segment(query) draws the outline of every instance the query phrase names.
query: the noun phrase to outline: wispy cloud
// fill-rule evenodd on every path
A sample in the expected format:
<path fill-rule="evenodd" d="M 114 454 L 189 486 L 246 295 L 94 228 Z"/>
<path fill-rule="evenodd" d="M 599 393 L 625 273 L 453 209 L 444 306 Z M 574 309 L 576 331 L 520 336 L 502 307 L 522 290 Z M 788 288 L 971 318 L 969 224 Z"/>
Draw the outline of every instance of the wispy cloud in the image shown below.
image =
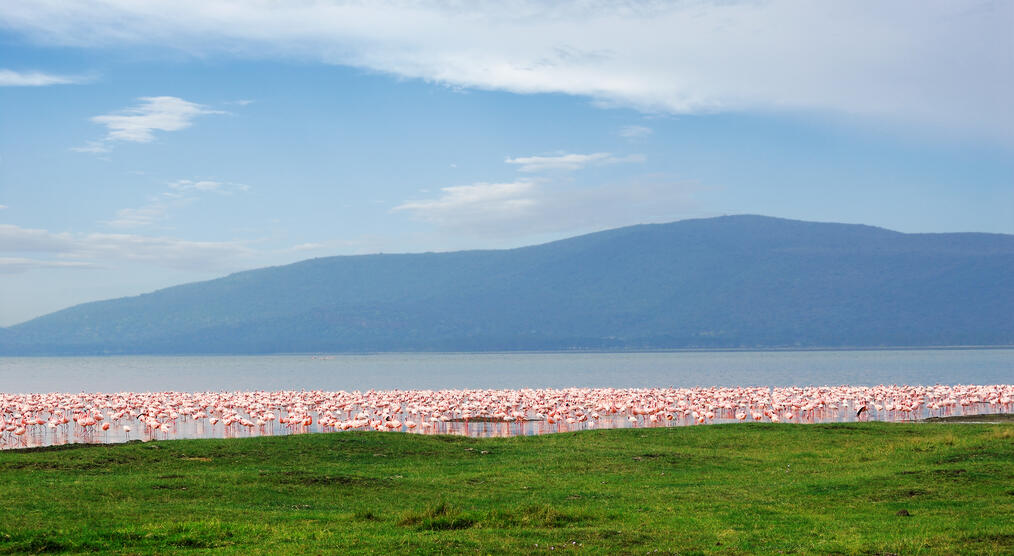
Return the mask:
<path fill-rule="evenodd" d="M 204 192 L 214 192 L 222 194 L 229 194 L 235 192 L 244 192 L 249 190 L 249 186 L 244 184 L 219 182 L 221 181 L 203 180 L 196 181 L 190 180 L 179 180 L 169 183 L 169 188 L 176 191 L 185 192 L 189 191 Z"/>
<path fill-rule="evenodd" d="M 227 268 L 239 258 L 256 253 L 246 242 L 238 241 L 213 242 L 209 241 L 194 241 L 168 237 L 157 237 L 128 234 L 108 234 L 94 233 L 85 235 L 78 243 L 81 251 L 75 255 L 81 257 L 105 257 L 135 261 L 143 261 L 173 268 L 200 270 Z"/>
<path fill-rule="evenodd" d="M 178 191 L 217 191 L 222 187 L 222 183 L 217 181 L 207 180 L 194 181 L 192 180 L 178 180 L 169 184 L 169 188 Z"/>
<path fill-rule="evenodd" d="M 447 223 L 453 220 L 481 220 L 511 218 L 525 212 L 537 202 L 528 196 L 536 186 L 536 182 L 531 180 L 520 180 L 507 183 L 480 183 L 464 186 L 454 186 L 442 188 L 440 197 L 435 199 L 407 201 L 393 208 L 392 212 L 408 212 L 418 219 L 438 223 Z"/>
<path fill-rule="evenodd" d="M 108 226 L 116 228 L 136 228 L 150 226 L 158 222 L 166 220 L 168 217 L 170 207 L 168 202 L 160 197 L 152 200 L 146 205 L 136 208 L 125 208 L 117 211 L 114 219 L 102 222 Z"/>
<path fill-rule="evenodd" d="M 479 234 L 524 229 L 527 233 L 573 229 L 579 219 L 585 226 L 591 221 L 607 222 L 603 212 L 622 211 L 624 207 L 642 204 L 645 187 L 639 184 L 590 187 L 575 186 L 572 180 L 553 173 L 575 171 L 589 166 L 645 161 L 644 155 L 638 154 L 619 156 L 606 152 L 585 154 L 567 153 L 549 155 L 507 158 L 504 163 L 517 165 L 520 172 L 545 174 L 537 178 L 526 178 L 504 183 L 481 182 L 469 185 L 440 188 L 440 196 L 432 199 L 408 200 L 394 207 L 391 212 L 409 213 L 414 219 L 431 223 L 440 228 L 466 231 Z M 664 190 L 652 191 L 658 202 L 648 208 L 664 207 L 671 196 Z M 682 203 L 685 188 L 680 186 L 678 196 Z"/>
<path fill-rule="evenodd" d="M 3 210 L 9 208 L 5 205 L 0 204 L 0 210 Z"/>
<path fill-rule="evenodd" d="M 245 192 L 250 189 L 249 185 L 211 180 L 178 180 L 167 183 L 168 190 L 149 198 L 147 203 L 140 207 L 119 209 L 114 218 L 102 223 L 113 228 L 139 228 L 154 225 L 169 218 L 171 210 L 183 207 L 197 201 L 204 193 L 215 193 L 221 195 L 230 195 L 236 192 Z"/>
<path fill-rule="evenodd" d="M 359 67 L 461 87 L 529 93 L 560 93 L 587 96 L 605 105 L 633 107 L 648 112 L 685 113 L 750 110 L 794 110 L 882 118 L 951 130 L 957 127 L 1012 138 L 1014 129 L 1009 99 L 1014 97 L 1014 75 L 1010 67 L 1010 22 L 1014 17 L 1014 2 L 955 2 L 944 0 L 903 0 L 887 2 L 798 2 L 793 0 L 735 1 L 549 3 L 536 0 L 461 3 L 412 1 L 271 3 L 222 0 L 87 0 L 71 3 L 55 0 L 8 3 L 0 13 L 2 26 L 48 44 L 94 46 L 172 45 L 189 53 L 303 58 Z"/>
<path fill-rule="evenodd" d="M 648 222 L 676 220 L 693 210 L 692 194 L 698 186 L 657 177 L 651 177 L 589 187 L 547 180 L 529 180 L 500 184 L 479 183 L 471 185 L 442 188 L 439 198 L 408 201 L 391 210 L 409 214 L 415 219 L 433 224 L 439 229 L 453 233 L 513 237 L 551 232 L 571 232 Z"/>
<path fill-rule="evenodd" d="M 87 141 L 84 146 L 72 147 L 70 149 L 71 151 L 95 154 L 109 153 L 112 149 L 110 146 L 101 141 Z"/>
<path fill-rule="evenodd" d="M 154 140 L 154 131 L 177 131 L 190 127 L 194 118 L 203 115 L 224 113 L 207 108 L 203 105 L 187 101 L 177 97 L 161 96 L 140 98 L 141 103 L 117 113 L 97 116 L 90 119 L 94 122 L 104 125 L 108 128 L 107 141 L 125 141 L 146 143 Z"/>
<path fill-rule="evenodd" d="M 66 233 L 52 233 L 45 230 L 25 228 L 9 224 L 0 224 L 0 253 L 42 252 L 53 253 L 66 250 L 72 240 L 72 236 Z"/>
<path fill-rule="evenodd" d="M 33 268 L 87 268 L 122 262 L 143 262 L 166 268 L 203 271 L 232 268 L 239 262 L 253 255 L 255 251 L 246 242 L 236 241 L 214 242 L 184 240 L 179 238 L 123 234 L 92 233 L 88 234 L 56 233 L 41 229 L 24 228 L 14 225 L 0 225 L 0 254 L 13 256 L 0 258 L 0 264 L 5 267 L 2 272 L 24 271 Z"/>
<path fill-rule="evenodd" d="M 620 129 L 619 135 L 627 139 L 638 139 L 646 137 L 652 134 L 653 132 L 652 128 L 639 125 L 629 125 Z"/>
<path fill-rule="evenodd" d="M 140 103 L 115 113 L 91 117 L 91 121 L 105 126 L 108 134 L 100 141 L 90 141 L 84 146 L 71 148 L 79 152 L 100 153 L 109 151 L 113 143 L 120 141 L 147 143 L 155 140 L 155 132 L 160 131 L 166 132 L 177 131 L 188 128 L 198 116 L 225 113 L 214 109 L 176 97 L 166 96 L 139 98 Z"/>
<path fill-rule="evenodd" d="M 97 266 L 89 262 L 70 261 L 61 261 L 45 260 L 17 257 L 0 257 L 0 274 L 14 274 L 36 269 L 69 269 L 94 268 Z"/>
<path fill-rule="evenodd" d="M 535 156 L 512 158 L 505 159 L 505 163 L 519 165 L 519 170 L 523 172 L 537 172 L 557 170 L 562 171 L 571 171 L 578 170 L 590 165 L 610 164 L 632 162 L 642 162 L 646 159 L 643 155 L 637 154 L 619 157 L 607 152 L 587 154 L 564 154 L 549 156 Z"/>
<path fill-rule="evenodd" d="M 8 69 L 0 69 L 0 87 L 33 87 L 82 83 L 90 80 L 84 77 L 52 74 L 36 71 L 20 72 Z"/>

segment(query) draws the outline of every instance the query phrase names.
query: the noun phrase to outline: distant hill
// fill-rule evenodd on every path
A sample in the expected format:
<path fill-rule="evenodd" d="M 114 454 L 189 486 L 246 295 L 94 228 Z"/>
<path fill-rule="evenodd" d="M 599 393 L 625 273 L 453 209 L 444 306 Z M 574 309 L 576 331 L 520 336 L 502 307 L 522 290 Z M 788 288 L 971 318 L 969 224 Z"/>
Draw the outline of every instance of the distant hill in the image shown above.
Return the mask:
<path fill-rule="evenodd" d="M 332 257 L 237 273 L 220 279 L 168 288 L 144 295 L 79 305 L 8 328 L 0 336 L 0 352 L 11 354 L 340 352 L 344 351 L 606 349 L 974 345 L 1014 345 L 1014 236 L 995 234 L 905 234 L 868 226 L 803 222 L 757 216 L 733 216 L 621 228 L 519 249 L 439 253 Z"/>

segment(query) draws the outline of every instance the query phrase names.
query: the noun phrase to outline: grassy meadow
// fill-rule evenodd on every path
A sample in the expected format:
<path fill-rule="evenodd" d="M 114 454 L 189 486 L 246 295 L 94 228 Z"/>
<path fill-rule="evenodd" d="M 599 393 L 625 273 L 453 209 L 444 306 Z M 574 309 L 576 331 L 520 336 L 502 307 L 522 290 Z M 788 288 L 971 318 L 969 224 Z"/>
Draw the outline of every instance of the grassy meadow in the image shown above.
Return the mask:
<path fill-rule="evenodd" d="M 749 423 L 693 427 L 609 430 L 502 439 L 359 432 L 222 440 L 189 440 L 111 445 L 82 445 L 0 452 L 0 553 L 71 552 L 163 553 L 170 551 L 256 553 L 520 553 L 572 551 L 591 553 L 1014 554 L 1014 424 L 885 424 L 774 425 Z"/>

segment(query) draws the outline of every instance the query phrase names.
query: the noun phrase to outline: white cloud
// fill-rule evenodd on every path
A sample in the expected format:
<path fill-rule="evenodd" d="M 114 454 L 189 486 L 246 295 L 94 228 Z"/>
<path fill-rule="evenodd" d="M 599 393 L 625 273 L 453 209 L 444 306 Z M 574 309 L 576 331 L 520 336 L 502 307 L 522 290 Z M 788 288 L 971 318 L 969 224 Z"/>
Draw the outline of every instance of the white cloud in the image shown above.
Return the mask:
<path fill-rule="evenodd" d="M 55 253 L 69 250 L 72 243 L 72 236 L 65 233 L 51 233 L 46 230 L 22 228 L 18 226 L 9 224 L 0 224 L 0 253 L 33 252 L 40 252 Z"/>
<path fill-rule="evenodd" d="M 546 170 L 578 170 L 590 163 L 604 160 L 610 157 L 610 153 L 595 153 L 591 154 L 565 154 L 554 156 L 534 156 L 505 159 L 505 163 L 521 165 L 519 170 L 525 172 L 536 172 Z"/>
<path fill-rule="evenodd" d="M 1011 140 L 1014 136 L 1014 117 L 1008 101 L 1014 97 L 1014 73 L 1010 69 L 1012 1 L 956 2 L 945 0 L 856 1 L 852 2 L 732 1 L 547 3 L 535 0 L 466 3 L 399 0 L 360 2 L 313 1 L 294 4 L 229 0 L 96 0 L 68 3 L 58 0 L 39 0 L 28 3 L 9 3 L 0 13 L 0 25 L 49 44 L 88 46 L 174 45 L 187 53 L 295 57 L 360 67 L 461 87 L 529 93 L 562 93 L 588 96 L 600 103 L 668 113 L 690 113 L 735 110 L 799 110 L 905 121 L 945 130 L 964 129 Z M 115 130 L 136 141 L 148 135 Z"/>
<path fill-rule="evenodd" d="M 138 208 L 127 208 L 118 210 L 114 219 L 102 223 L 117 228 L 135 228 L 148 226 L 164 220 L 168 218 L 169 208 L 168 204 L 164 201 L 160 200 L 154 200 L 143 206 Z"/>
<path fill-rule="evenodd" d="M 205 180 L 198 181 L 186 180 L 178 180 L 169 184 L 169 188 L 180 191 L 188 191 L 192 190 L 201 191 L 215 191 L 222 187 L 222 183 L 217 181 Z"/>
<path fill-rule="evenodd" d="M 649 127 L 638 125 L 629 125 L 620 129 L 619 134 L 622 137 L 629 139 L 637 139 L 646 137 L 652 134 L 653 130 Z"/>
<path fill-rule="evenodd" d="M 0 87 L 13 86 L 45 86 L 65 84 L 73 84 L 85 82 L 88 79 L 82 77 L 50 74 L 38 71 L 22 72 L 6 69 L 0 69 Z"/>
<path fill-rule="evenodd" d="M 376 236 L 367 234 L 351 238 L 346 237 L 341 239 L 327 239 L 319 241 L 302 243 L 269 251 L 271 264 L 285 264 L 299 260 L 303 260 L 310 256 L 330 256 L 338 254 L 369 254 L 383 252 L 400 251 L 404 249 L 405 236 Z"/>
<path fill-rule="evenodd" d="M 536 201 L 528 196 L 536 186 L 536 182 L 531 180 L 520 180 L 508 183 L 480 183 L 464 186 L 454 186 L 441 188 L 442 195 L 436 199 L 407 201 L 393 208 L 392 212 L 407 212 L 419 219 L 437 223 L 444 223 L 455 220 L 481 221 L 491 219 L 497 220 L 516 217 L 534 205 Z"/>
<path fill-rule="evenodd" d="M 110 144 L 117 141 L 147 143 L 154 140 L 156 131 L 176 131 L 189 128 L 196 116 L 225 113 L 177 97 L 160 96 L 139 98 L 140 104 L 125 109 L 120 112 L 92 117 L 91 121 L 105 126 L 108 131 L 106 137 L 100 141 L 90 141 L 84 146 L 71 148 L 78 152 L 101 153 L 111 150 Z"/>
<path fill-rule="evenodd" d="M 100 141 L 87 141 L 85 146 L 71 147 L 70 150 L 77 152 L 81 152 L 94 154 L 109 153 L 112 149 L 108 145 Z"/>
<path fill-rule="evenodd" d="M 85 235 L 80 241 L 81 252 L 75 256 L 120 259 L 131 261 L 144 261 L 172 268 L 203 270 L 228 267 L 239 258 L 254 254 L 254 250 L 244 242 L 236 241 L 217 242 L 184 240 L 170 237 L 156 237 L 127 234 L 109 234 L 93 233 Z"/>
<path fill-rule="evenodd" d="M 247 192 L 250 188 L 248 185 L 236 183 L 215 181 L 211 180 L 201 180 L 197 181 L 189 180 L 178 180 L 169 183 L 169 188 L 176 191 L 187 192 L 185 191 L 208 192 L 214 192 L 222 194 L 229 194 L 237 192 Z"/>
<path fill-rule="evenodd" d="M 249 190 L 248 185 L 208 180 L 178 180 L 168 183 L 168 190 L 150 198 L 146 204 L 137 208 L 125 208 L 117 211 L 115 219 L 102 222 L 108 226 L 116 228 L 136 228 L 149 226 L 168 219 L 171 209 L 182 207 L 198 200 L 202 194 L 212 192 L 222 195 L 230 195 L 235 192 L 245 192 Z"/>
<path fill-rule="evenodd" d="M 0 205 L 0 210 L 3 210 L 9 208 L 5 205 Z"/>
<path fill-rule="evenodd" d="M 649 222 L 670 221 L 688 215 L 693 207 L 692 194 L 698 187 L 694 185 L 653 177 L 591 187 L 584 187 L 570 183 L 528 180 L 501 184 L 478 183 L 473 185 L 442 188 L 442 196 L 434 199 L 408 201 L 394 208 L 391 212 L 406 212 L 416 219 L 433 224 L 439 229 L 457 234 L 462 233 L 492 236 L 510 236 L 516 239 L 519 232 L 527 236 L 550 232 L 576 232 Z"/>
<path fill-rule="evenodd" d="M 236 241 L 214 242 L 185 240 L 176 238 L 123 234 L 94 233 L 86 234 L 55 233 L 40 229 L 32 229 L 11 225 L 0 225 L 0 254 L 19 255 L 6 258 L 8 268 L 26 270 L 30 268 L 48 267 L 83 268 L 107 265 L 119 262 L 143 262 L 166 268 L 206 271 L 232 268 L 256 252 L 245 242 Z"/>
<path fill-rule="evenodd" d="M 71 268 L 95 268 L 95 264 L 84 262 L 43 260 L 18 257 L 0 257 L 0 274 L 14 274 L 36 269 Z"/>
<path fill-rule="evenodd" d="M 577 231 L 637 223 L 652 219 L 673 220 L 677 204 L 682 211 L 688 203 L 690 188 L 684 184 L 654 180 L 646 182 L 632 180 L 625 184 L 612 184 L 589 187 L 578 185 L 569 178 L 548 174 L 544 177 L 521 179 L 505 183 L 480 182 L 471 185 L 443 187 L 438 198 L 405 201 L 390 211 L 408 213 L 415 219 L 433 224 L 440 229 L 484 235 L 498 235 L 504 233 L 531 235 L 544 232 Z M 636 154 L 620 157 L 604 152 L 587 154 L 564 153 L 556 155 L 507 158 L 505 163 L 518 165 L 522 172 L 571 171 L 594 165 L 644 161 L 644 155 Z"/>
<path fill-rule="evenodd" d="M 520 165 L 519 170 L 523 172 L 538 172 L 555 170 L 570 171 L 578 170 L 593 164 L 608 164 L 630 162 L 643 162 L 645 159 L 643 155 L 637 154 L 621 157 L 614 156 L 610 153 L 594 153 L 590 154 L 563 154 L 552 156 L 534 156 L 505 159 L 505 163 Z"/>

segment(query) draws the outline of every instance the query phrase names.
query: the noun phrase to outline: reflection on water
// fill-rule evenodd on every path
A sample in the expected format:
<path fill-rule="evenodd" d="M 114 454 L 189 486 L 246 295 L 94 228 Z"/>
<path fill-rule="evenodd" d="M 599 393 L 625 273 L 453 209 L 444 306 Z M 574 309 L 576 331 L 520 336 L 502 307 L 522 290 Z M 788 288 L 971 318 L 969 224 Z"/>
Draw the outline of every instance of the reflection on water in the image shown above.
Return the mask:
<path fill-rule="evenodd" d="M 78 443 L 116 443 L 138 440 L 142 441 L 203 438 L 240 438 L 296 434 L 337 432 L 341 429 L 318 425 L 288 427 L 273 423 L 249 428 L 235 424 L 228 426 L 219 423 L 215 425 L 187 420 L 180 420 L 164 430 L 147 427 L 135 420 L 104 430 L 69 426 L 52 429 L 36 429 L 22 437 L 16 437 L 8 431 L 0 435 L 0 449 L 32 447 Z M 383 429 L 388 431 L 418 434 L 447 434 L 482 438 L 507 437 L 602 429 L 649 427 L 689 426 L 698 424 L 694 417 L 682 417 L 652 423 L 640 418 L 635 424 L 624 417 L 611 416 L 600 420 L 569 423 L 565 421 L 549 424 L 544 420 L 500 422 L 451 422 L 435 424 L 432 428 L 409 430 L 403 425 L 397 429 Z M 867 417 L 858 418 L 850 411 L 827 413 L 795 420 L 800 423 L 826 423 L 867 421 L 874 420 L 896 422 L 945 416 L 991 414 L 1000 411 L 1011 412 L 1012 408 L 998 408 L 981 402 L 972 406 L 951 411 L 932 412 L 924 410 L 917 414 L 881 413 L 873 412 Z M 723 411 L 703 424 L 735 423 L 739 422 L 730 411 Z"/>

